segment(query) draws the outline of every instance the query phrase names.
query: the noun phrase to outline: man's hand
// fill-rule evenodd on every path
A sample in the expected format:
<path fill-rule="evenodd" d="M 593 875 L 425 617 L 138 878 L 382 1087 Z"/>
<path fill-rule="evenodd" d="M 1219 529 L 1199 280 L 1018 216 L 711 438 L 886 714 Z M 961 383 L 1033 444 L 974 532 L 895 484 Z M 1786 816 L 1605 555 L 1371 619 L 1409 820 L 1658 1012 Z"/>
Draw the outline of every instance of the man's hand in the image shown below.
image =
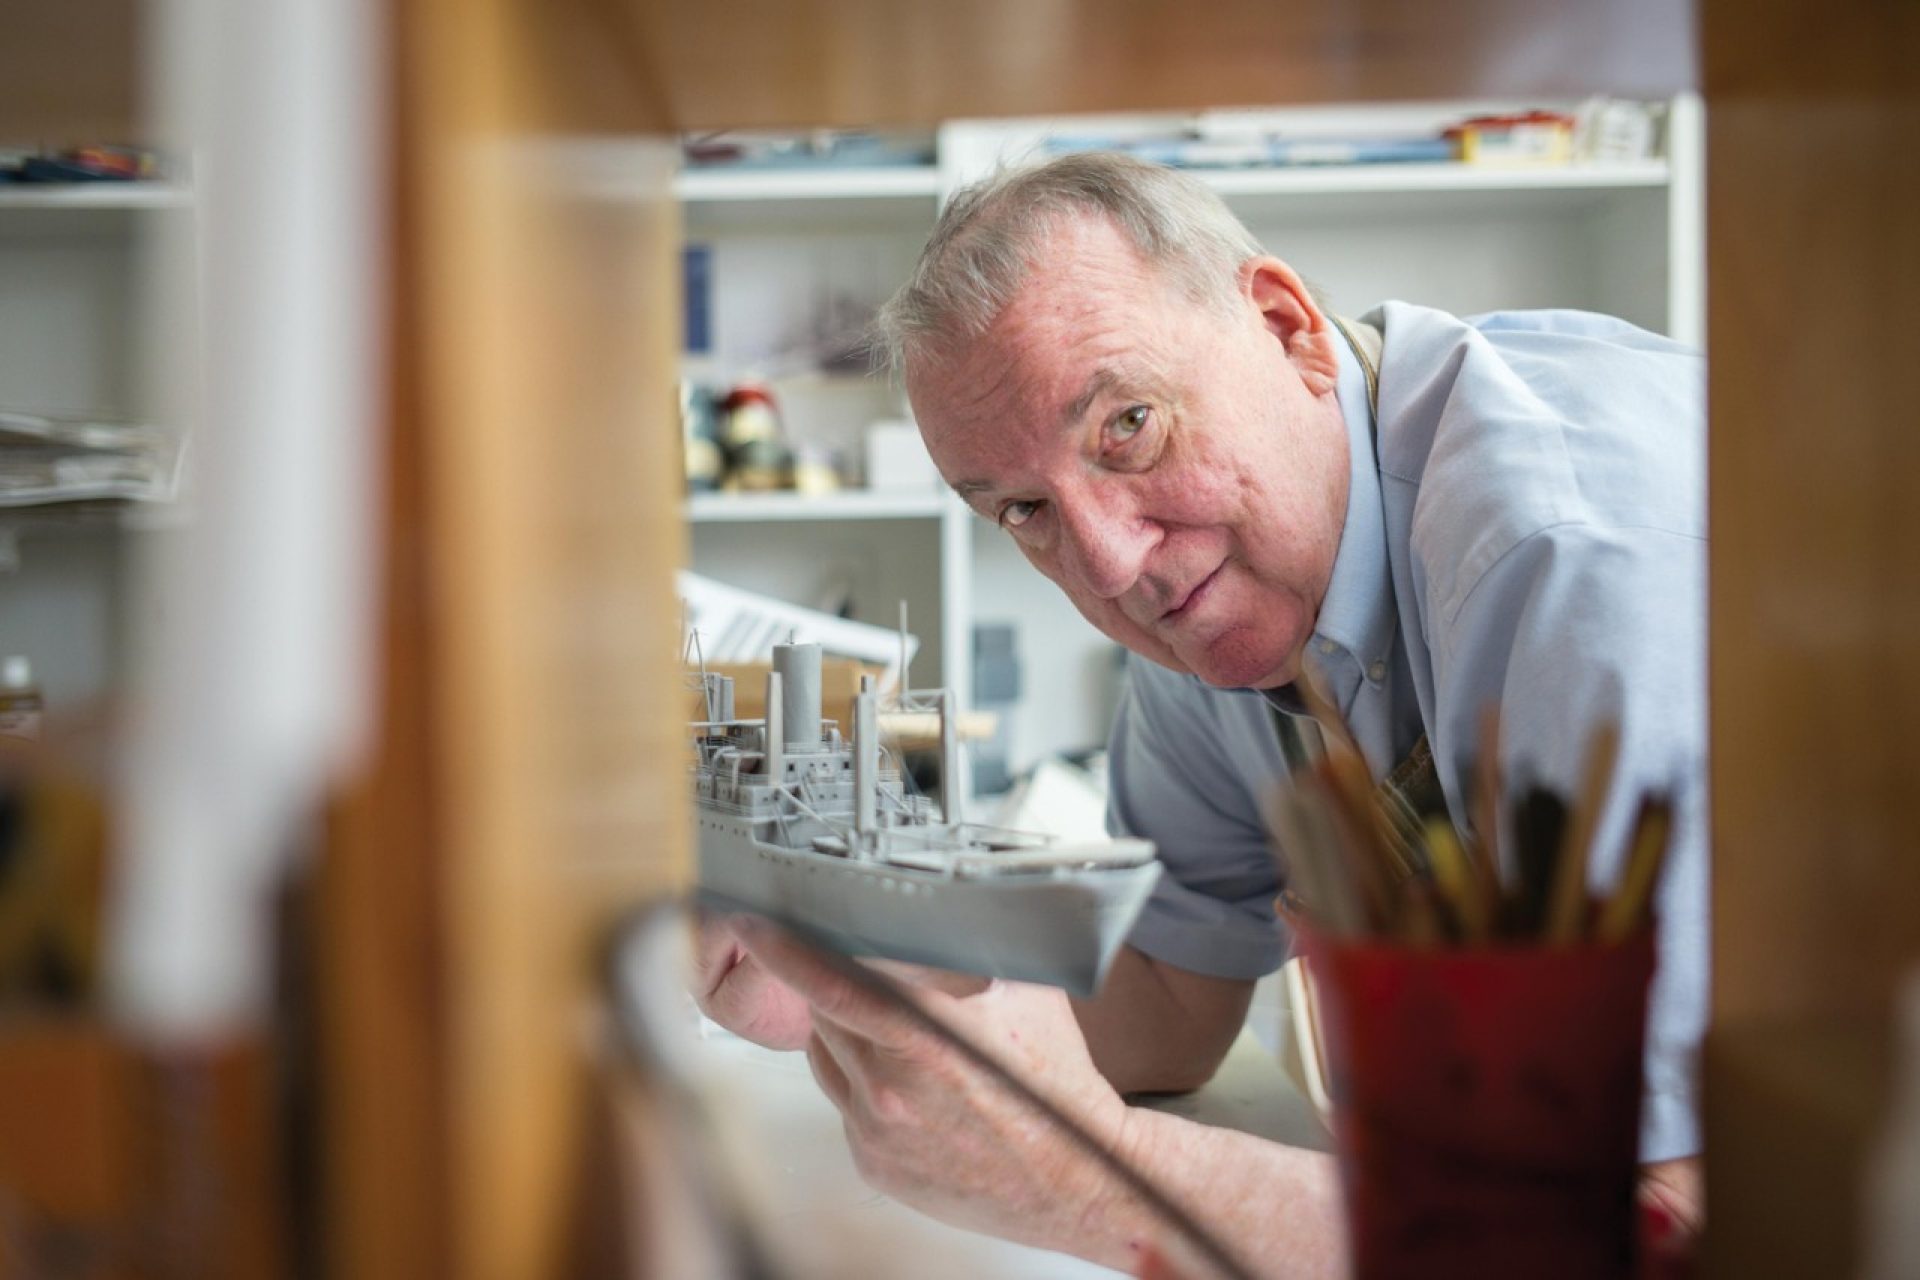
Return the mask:
<path fill-rule="evenodd" d="M 699 913 L 694 926 L 694 993 L 701 1011 L 728 1030 L 764 1047 L 792 1051 L 805 1047 L 812 1034 L 811 1011 L 805 999 L 772 975 L 744 948 L 736 923 L 743 918 Z"/>
<path fill-rule="evenodd" d="M 1676 1238 L 1690 1242 L 1696 1240 L 1704 1225 L 1703 1163 L 1699 1156 L 1641 1165 L 1638 1197 L 1643 1204 L 1655 1206 L 1664 1213 Z"/>
<path fill-rule="evenodd" d="M 857 1168 L 871 1185 L 944 1221 L 1045 1247 L 1094 1255 L 1090 1247 L 1122 1266 L 1127 1259 L 1112 1224 L 1101 1221 L 1116 1191 L 1111 1176 L 1025 1103 L 905 1012 L 856 981 L 828 958 L 763 922 L 743 921 L 738 932 L 754 962 L 807 999 L 813 1012 L 808 1057 L 819 1084 L 841 1112 Z M 906 992 L 923 1011 L 989 1055 L 1111 1148 L 1123 1146 L 1129 1110 L 1094 1067 L 1064 994 L 1049 988 L 917 971 Z"/>

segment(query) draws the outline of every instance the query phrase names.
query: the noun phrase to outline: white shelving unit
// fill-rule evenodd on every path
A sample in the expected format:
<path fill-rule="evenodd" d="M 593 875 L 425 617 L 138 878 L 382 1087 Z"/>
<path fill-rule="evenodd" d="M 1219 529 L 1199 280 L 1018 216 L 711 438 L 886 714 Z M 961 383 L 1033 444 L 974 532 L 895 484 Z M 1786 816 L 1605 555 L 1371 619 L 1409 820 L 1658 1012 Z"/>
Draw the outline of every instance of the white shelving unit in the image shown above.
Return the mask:
<path fill-rule="evenodd" d="M 29 411 L 92 412 L 135 418 L 154 416 L 157 385 L 167 374 L 152 367 L 144 339 L 172 295 L 160 268 L 160 257 L 192 234 L 193 192 L 182 183 L 144 181 L 65 184 L 0 184 L 0 405 Z M 171 531 L 183 517 L 170 505 L 88 503 L 0 509 L 0 653 L 27 655 L 51 708 L 64 710 L 100 699 L 124 670 L 121 646 L 139 624 L 141 604 L 128 589 L 128 548 L 132 538 Z M 166 330 L 179 332 L 177 315 Z"/>
<path fill-rule="evenodd" d="M 1700 109 L 1695 99 L 1670 103 L 1664 155 L 1632 162 L 1521 169 L 1430 163 L 1197 171 L 1264 242 L 1353 314 L 1391 297 L 1467 313 L 1509 307 L 1567 306 L 1606 311 L 1699 345 L 1704 343 Z M 788 495 L 698 496 L 689 503 L 695 569 L 802 602 L 821 576 L 856 580 L 855 600 L 876 621 L 890 624 L 893 592 L 915 594 L 915 618 L 933 598 L 940 620 L 914 678 L 954 683 L 967 701 L 975 621 L 1018 623 L 1028 696 L 1015 713 L 1014 767 L 1052 751 L 1094 744 L 1104 732 L 1112 649 L 998 532 L 949 496 L 842 493 L 822 500 Z M 889 170 L 688 172 L 678 179 L 688 237 L 713 247 L 713 323 L 722 336 L 702 372 L 726 380 L 753 375 L 780 330 L 782 307 L 805 308 L 843 291 L 877 303 L 904 279 L 946 193 L 1000 165 L 1031 159 L 1050 134 L 1082 135 L 1168 125 L 1169 117 L 950 122 L 940 130 L 936 165 Z M 788 380 L 796 416 L 848 446 L 868 418 L 905 416 L 898 394 L 875 381 L 826 393 L 803 377 Z M 1456 104 L 1423 109 L 1456 117 L 1515 104 Z M 1376 119 L 1423 108 L 1370 109 Z"/>

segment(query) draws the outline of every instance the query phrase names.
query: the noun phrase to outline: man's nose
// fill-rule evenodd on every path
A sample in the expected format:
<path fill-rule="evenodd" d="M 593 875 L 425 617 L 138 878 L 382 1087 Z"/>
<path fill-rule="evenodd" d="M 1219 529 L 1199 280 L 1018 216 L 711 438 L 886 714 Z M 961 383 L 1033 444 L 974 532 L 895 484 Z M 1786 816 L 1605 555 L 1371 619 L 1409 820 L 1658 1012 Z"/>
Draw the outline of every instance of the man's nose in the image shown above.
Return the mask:
<path fill-rule="evenodd" d="M 1062 533 L 1060 567 L 1073 583 L 1102 599 L 1115 599 L 1127 591 L 1140 577 L 1147 555 L 1158 538 L 1153 526 L 1126 502 L 1082 495 L 1072 500 L 1056 499 L 1056 508 Z"/>

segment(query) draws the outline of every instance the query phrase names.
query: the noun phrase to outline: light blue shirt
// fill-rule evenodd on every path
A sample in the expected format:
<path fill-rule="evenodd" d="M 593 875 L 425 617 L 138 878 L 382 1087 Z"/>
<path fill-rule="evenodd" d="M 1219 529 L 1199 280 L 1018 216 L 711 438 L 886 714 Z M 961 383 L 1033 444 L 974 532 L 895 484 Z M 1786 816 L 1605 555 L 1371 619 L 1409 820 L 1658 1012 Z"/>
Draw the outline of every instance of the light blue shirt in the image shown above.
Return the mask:
<path fill-rule="evenodd" d="M 1376 778 L 1383 777 L 1427 734 L 1451 811 L 1459 816 L 1483 707 L 1502 707 L 1502 768 L 1511 785 L 1537 782 L 1575 794 L 1592 726 L 1611 718 L 1622 728 L 1616 787 L 1598 830 L 1591 880 L 1597 889 L 1617 882 L 1633 803 L 1647 789 L 1673 795 L 1676 831 L 1659 895 L 1660 953 L 1649 1024 L 1642 1160 L 1666 1159 L 1699 1151 L 1693 1069 L 1707 1010 L 1706 602 L 1704 365 L 1697 352 L 1609 317 L 1568 311 L 1498 313 L 1468 319 L 1392 302 L 1367 318 L 1384 332 L 1376 425 L 1359 363 L 1343 342 L 1337 394 L 1353 444 L 1347 519 L 1306 661 L 1337 700 Z M 1111 829 L 1156 840 L 1168 871 L 1130 941 L 1150 956 L 1202 974 L 1246 978 L 1270 972 L 1284 960 L 1289 941 L 1271 906 L 1279 884 L 1258 801 L 1286 770 L 1266 699 L 1250 691 L 1220 691 L 1135 657 L 1111 737 Z"/>

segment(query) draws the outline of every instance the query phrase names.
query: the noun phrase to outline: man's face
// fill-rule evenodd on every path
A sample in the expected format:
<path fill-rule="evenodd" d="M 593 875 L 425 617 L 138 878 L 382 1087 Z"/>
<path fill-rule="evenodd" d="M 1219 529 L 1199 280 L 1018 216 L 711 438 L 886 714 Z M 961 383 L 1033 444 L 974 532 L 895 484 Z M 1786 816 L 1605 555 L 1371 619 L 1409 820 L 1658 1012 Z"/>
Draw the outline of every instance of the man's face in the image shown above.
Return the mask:
<path fill-rule="evenodd" d="M 1348 452 L 1345 426 L 1333 390 L 1338 371 L 1329 329 L 1291 269 L 1270 258 L 1243 267 L 1233 313 L 1193 302 L 1141 260 L 1124 238 L 1101 220 L 1059 227 L 1047 257 L 987 332 L 961 349 L 908 370 L 908 395 L 941 475 L 979 512 L 1009 531 L 1030 561 L 1063 589 L 1095 627 L 1134 652 L 1220 687 L 1273 687 L 1294 679 L 1330 576 L 1346 511 Z"/>

